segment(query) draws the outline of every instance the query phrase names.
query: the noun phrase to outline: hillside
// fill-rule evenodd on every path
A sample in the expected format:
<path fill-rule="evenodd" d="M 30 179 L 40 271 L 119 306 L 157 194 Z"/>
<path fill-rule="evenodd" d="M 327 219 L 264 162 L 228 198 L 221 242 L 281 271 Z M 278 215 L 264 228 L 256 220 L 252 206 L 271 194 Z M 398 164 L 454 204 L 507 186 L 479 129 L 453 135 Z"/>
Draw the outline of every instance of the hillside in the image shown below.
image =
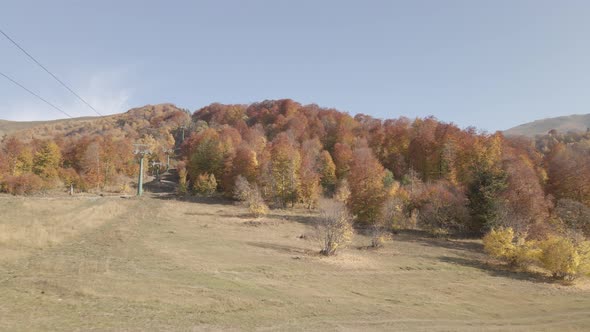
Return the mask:
<path fill-rule="evenodd" d="M 259 219 L 245 217 L 245 209 L 214 199 L 195 199 L 183 201 L 152 195 L 139 199 L 122 199 L 117 197 L 21 198 L 0 195 L 0 297 L 7 299 L 0 308 L 0 330 L 7 331 L 278 331 L 474 331 L 564 331 L 587 330 L 590 325 L 590 294 L 585 280 L 568 287 L 549 282 L 541 274 L 508 272 L 504 266 L 489 262 L 482 253 L 481 241 L 433 239 L 417 232 L 403 232 L 379 250 L 364 249 L 371 240 L 366 236 L 356 234 L 351 245 L 332 258 L 318 255 L 319 243 L 311 238 L 313 214 L 303 210 L 275 210 L 272 215 Z"/>
<path fill-rule="evenodd" d="M 567 133 L 568 131 L 579 132 L 585 132 L 590 126 L 590 114 L 586 114 L 584 115 L 573 115 L 542 119 L 520 125 L 504 131 L 504 134 L 508 136 L 521 136 L 534 137 L 537 135 L 542 135 L 547 134 L 550 130 L 554 129 L 561 133 Z"/>
<path fill-rule="evenodd" d="M 63 119 L 47 121 L 16 121 L 0 120 L 0 137 L 14 133 L 19 131 L 41 126 L 53 124 L 63 124 L 67 123 L 87 120 L 91 120 L 93 117 L 80 117 L 82 118 L 67 119 Z"/>
<path fill-rule="evenodd" d="M 590 255 L 590 187 L 590 135 L 549 135 L 533 144 L 529 140 L 479 132 L 429 118 L 382 120 L 288 100 L 268 100 L 248 105 L 211 104 L 191 114 L 170 104 L 150 105 L 109 117 L 43 124 L 13 133 L 0 148 L 0 190 L 16 196 L 0 194 L 0 297 L 11 300 L 0 306 L 0 330 L 323 330 L 453 330 L 585 330 L 588 326 Z M 145 194 L 141 197 L 131 196 L 140 171 L 135 151 L 137 142 L 147 146 L 143 172 Z M 242 201 L 240 206 L 222 196 Z M 484 240 L 479 239 L 491 227 Z"/>
<path fill-rule="evenodd" d="M 96 135 L 109 135 L 120 138 L 133 138 L 148 134 L 158 136 L 153 133 L 175 128 L 188 119 L 186 112 L 172 104 L 159 104 L 155 105 L 147 105 L 131 109 L 124 113 L 100 117 L 85 117 L 47 121 L 19 122 L 0 120 L 0 137 L 5 134 L 12 135 L 22 140 L 41 139 L 69 138 Z"/>

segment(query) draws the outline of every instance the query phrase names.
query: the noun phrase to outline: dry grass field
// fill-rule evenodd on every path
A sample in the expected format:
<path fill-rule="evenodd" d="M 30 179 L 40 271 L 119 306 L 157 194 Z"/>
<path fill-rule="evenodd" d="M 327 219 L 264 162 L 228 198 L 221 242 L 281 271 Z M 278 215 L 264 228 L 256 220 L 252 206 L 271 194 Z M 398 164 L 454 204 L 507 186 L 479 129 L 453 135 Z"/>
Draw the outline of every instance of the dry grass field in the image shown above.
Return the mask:
<path fill-rule="evenodd" d="M 308 236 L 314 216 L 305 211 L 273 211 L 269 217 L 256 220 L 247 217 L 243 208 L 216 200 L 179 201 L 155 195 L 147 195 L 141 199 L 113 197 L 0 197 L 0 331 L 60 330 L 65 331 L 124 331 L 305 330 L 328 331 L 377 330 L 458 331 L 476 330 L 569 331 L 590 329 L 590 290 L 585 280 L 567 286 L 549 281 L 539 274 L 510 272 L 485 260 L 479 241 L 453 241 L 432 239 L 419 234 L 402 233 L 380 250 L 365 249 L 370 239 L 357 234 L 351 246 L 330 258 L 317 256 L 318 244 Z"/>

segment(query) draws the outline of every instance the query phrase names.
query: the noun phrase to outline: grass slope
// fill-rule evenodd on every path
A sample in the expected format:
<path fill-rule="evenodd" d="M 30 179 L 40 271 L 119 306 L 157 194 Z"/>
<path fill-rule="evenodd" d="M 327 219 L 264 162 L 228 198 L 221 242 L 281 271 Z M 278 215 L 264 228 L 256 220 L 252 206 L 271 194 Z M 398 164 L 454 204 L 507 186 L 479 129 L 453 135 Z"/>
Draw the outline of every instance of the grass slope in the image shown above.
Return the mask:
<path fill-rule="evenodd" d="M 40 121 L 20 122 L 14 121 L 0 120 L 0 138 L 5 135 L 9 135 L 10 134 L 21 130 L 25 130 L 36 126 L 45 124 L 47 122 Z M 55 121 L 60 121 L 59 119 Z"/>
<path fill-rule="evenodd" d="M 26 142 L 34 139 L 49 139 L 57 137 L 61 138 L 99 135 L 103 136 L 110 135 L 116 138 L 129 137 L 140 137 L 147 133 L 157 137 L 157 133 L 178 128 L 183 121 L 187 121 L 190 117 L 186 112 L 169 103 L 149 105 L 131 109 L 124 113 L 109 115 L 102 117 L 84 117 L 46 121 L 19 122 L 0 120 L 0 140 L 4 134 L 14 136 Z"/>
<path fill-rule="evenodd" d="M 253 220 L 245 216 L 242 208 L 213 200 L 176 201 L 154 195 L 138 199 L 124 199 L 116 197 L 36 198 L 0 197 L 0 331 L 63 330 L 103 331 L 108 330 L 144 331 L 152 330 L 208 331 L 213 330 L 415 330 L 419 331 L 516 330 L 581 330 L 590 328 L 590 292 L 583 283 L 568 287 L 550 283 L 538 275 L 508 272 L 495 265 L 486 264 L 479 241 L 451 241 L 430 239 L 416 234 L 404 233 L 380 250 L 358 249 L 370 243 L 368 238 L 356 236 L 353 245 L 335 257 L 326 258 L 317 255 L 318 243 L 300 235 L 310 233 L 313 216 L 305 211 L 275 211 L 267 218 Z"/>
<path fill-rule="evenodd" d="M 62 119 L 46 121 L 14 121 L 0 120 L 0 138 L 5 135 L 9 135 L 18 132 L 28 130 L 33 128 L 40 127 L 60 125 L 66 125 L 78 122 L 84 122 L 93 120 L 99 117 L 80 117 L 78 118 L 66 119 Z"/>
<path fill-rule="evenodd" d="M 569 131 L 578 132 L 585 132 L 590 126 L 590 114 L 584 115 L 574 115 L 543 119 L 520 125 L 504 131 L 504 134 L 508 136 L 523 136 L 534 137 L 537 135 L 542 135 L 547 134 L 550 130 L 555 129 L 559 132 L 564 133 Z"/>

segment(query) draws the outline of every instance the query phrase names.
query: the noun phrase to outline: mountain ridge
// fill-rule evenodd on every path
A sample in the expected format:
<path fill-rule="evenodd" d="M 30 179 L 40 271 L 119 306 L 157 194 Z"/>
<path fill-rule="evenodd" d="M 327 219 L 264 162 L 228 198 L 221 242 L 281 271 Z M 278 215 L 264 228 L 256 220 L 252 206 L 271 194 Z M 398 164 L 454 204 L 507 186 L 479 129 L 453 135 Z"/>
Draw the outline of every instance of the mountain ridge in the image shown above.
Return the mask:
<path fill-rule="evenodd" d="M 584 132 L 590 128 L 590 113 L 588 114 L 576 114 L 540 119 L 518 125 L 501 132 L 507 136 L 520 136 L 533 137 L 546 134 L 551 130 L 555 130 L 561 133 L 574 132 Z M 161 103 L 159 104 L 150 104 L 132 108 L 124 112 L 105 116 L 82 116 L 82 117 L 34 121 L 16 121 L 0 119 L 0 137 L 43 126 L 92 121 L 103 119 L 113 119 L 139 112 L 154 107 L 158 108 L 167 107 L 180 109 L 171 103 Z"/>
<path fill-rule="evenodd" d="M 538 135 L 547 134 L 550 130 L 555 130 L 562 133 L 566 133 L 570 131 L 575 132 L 585 132 L 590 126 L 590 114 L 575 114 L 571 115 L 547 118 L 533 121 L 516 126 L 502 132 L 507 136 L 521 136 L 534 137 Z"/>
<path fill-rule="evenodd" d="M 132 108 L 124 112 L 103 116 L 88 116 L 40 121 L 13 121 L 0 119 L 0 139 L 5 136 L 17 135 L 21 138 L 28 137 L 47 138 L 45 134 L 56 134 L 61 131 L 64 136 L 80 130 L 84 126 L 83 130 L 88 132 L 95 131 L 102 125 L 108 123 L 113 123 L 118 121 L 129 122 L 127 121 L 146 120 L 151 121 L 155 114 L 163 114 L 172 111 L 182 112 L 182 109 L 171 103 L 162 103 L 158 104 L 149 104 L 142 106 Z"/>

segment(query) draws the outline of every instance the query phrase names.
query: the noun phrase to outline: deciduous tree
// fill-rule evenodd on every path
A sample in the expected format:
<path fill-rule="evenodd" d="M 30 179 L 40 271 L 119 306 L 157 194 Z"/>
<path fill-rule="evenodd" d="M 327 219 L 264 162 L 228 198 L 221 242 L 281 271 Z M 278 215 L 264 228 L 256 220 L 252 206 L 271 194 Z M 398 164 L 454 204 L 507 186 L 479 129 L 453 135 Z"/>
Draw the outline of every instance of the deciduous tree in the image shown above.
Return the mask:
<path fill-rule="evenodd" d="M 359 148 L 354 151 L 350 167 L 350 172 L 348 179 L 351 194 L 348 202 L 348 206 L 353 215 L 357 217 L 358 221 L 366 225 L 370 225 L 378 221 L 382 204 L 385 198 L 383 179 L 385 174 L 384 169 L 369 148 Z"/>
<path fill-rule="evenodd" d="M 300 175 L 299 173 L 301 161 L 300 153 L 291 140 L 286 134 L 279 134 L 272 143 L 270 161 L 271 186 L 273 195 L 279 205 L 285 208 L 288 203 L 294 204 L 297 200 L 297 195 L 300 184 Z"/>
<path fill-rule="evenodd" d="M 57 178 L 58 174 L 58 170 L 60 166 L 61 160 L 61 152 L 59 147 L 52 141 L 45 141 L 40 148 L 35 154 L 33 162 L 33 169 L 34 173 L 46 179 L 53 179 Z"/>
<path fill-rule="evenodd" d="M 331 156 L 329 152 L 324 149 L 320 154 L 318 164 L 319 171 L 321 182 L 322 187 L 329 193 L 333 193 L 335 189 L 336 179 L 336 167 Z"/>

